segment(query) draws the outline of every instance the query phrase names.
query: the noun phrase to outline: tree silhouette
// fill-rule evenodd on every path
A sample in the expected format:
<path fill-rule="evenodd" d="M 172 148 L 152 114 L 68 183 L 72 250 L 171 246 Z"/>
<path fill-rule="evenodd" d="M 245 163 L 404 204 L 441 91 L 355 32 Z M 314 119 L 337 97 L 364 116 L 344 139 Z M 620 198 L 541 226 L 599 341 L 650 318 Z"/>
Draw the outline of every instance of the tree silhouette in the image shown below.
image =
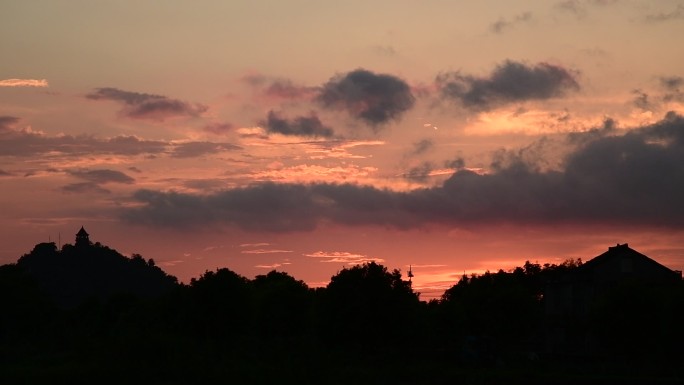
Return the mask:
<path fill-rule="evenodd" d="M 20 344 L 27 346 L 36 342 L 34 338 L 43 338 L 50 319 L 57 312 L 49 299 L 30 275 L 16 264 L 0 265 L 0 346 L 7 344 L 13 345 Z M 12 352 L 1 349 L 0 358 Z"/>
<path fill-rule="evenodd" d="M 303 281 L 299 281 L 284 272 L 272 271 L 265 275 L 257 275 L 251 283 L 253 289 L 254 323 L 258 333 L 266 338 L 284 338 L 290 340 L 300 336 L 311 327 L 311 317 L 312 295 L 308 287 Z"/>
<path fill-rule="evenodd" d="M 454 383 L 547 382 L 582 370 L 570 382 L 586 382 L 605 377 L 612 383 L 638 373 L 637 382 L 652 383 L 654 372 L 660 383 L 676 383 L 684 374 L 681 367 L 684 317 L 684 285 L 681 281 L 660 285 L 626 281 L 597 294 L 586 323 L 571 326 L 591 335 L 591 344 L 581 361 L 565 360 L 565 356 L 543 356 L 549 314 L 544 312 L 549 283 L 566 281 L 582 263 L 571 259 L 559 265 L 531 263 L 513 269 L 463 277 L 438 300 L 420 302 L 409 281 L 403 280 L 400 272 L 373 262 L 341 269 L 325 288 L 309 289 L 306 284 L 284 272 L 273 271 L 250 280 L 226 268 L 206 272 L 185 285 L 165 273 L 153 262 L 136 253 L 128 258 L 99 243 L 84 242 L 76 246 L 67 244 L 59 251 L 54 243 L 40 243 L 15 264 L 0 266 L 0 384 L 62 382 L 76 379 L 97 382 L 130 382 L 129 373 L 136 373 L 138 383 Z M 540 352 L 541 361 L 529 361 L 525 352 Z"/>
<path fill-rule="evenodd" d="M 541 265 L 527 261 L 522 267 L 516 267 L 510 273 L 500 270 L 496 273 L 486 272 L 480 275 L 463 276 L 457 284 L 446 290 L 439 302 L 438 312 L 442 323 L 439 328 L 455 346 L 467 336 L 492 337 L 498 346 L 519 349 L 541 350 L 542 340 L 542 324 L 544 320 L 544 295 L 548 283 L 582 264 L 580 260 L 569 259 L 558 265 L 554 264 Z"/>
<path fill-rule="evenodd" d="M 235 339 L 239 336 L 246 337 L 250 330 L 251 312 L 251 291 L 247 279 L 226 268 L 222 268 L 215 271 L 206 271 L 200 278 L 191 280 L 188 291 L 189 296 L 187 305 L 188 316 L 192 330 L 207 341 L 215 341 L 219 344 L 228 344 L 235 347 Z"/>
<path fill-rule="evenodd" d="M 387 268 L 374 262 L 371 262 L 344 269 L 332 277 L 322 296 L 320 310 L 322 332 L 327 340 L 340 345 L 350 344 L 367 347 L 378 346 L 398 346 L 413 331 L 419 303 L 417 294 L 413 292 L 410 282 L 402 280 L 400 270 L 388 272 Z"/>

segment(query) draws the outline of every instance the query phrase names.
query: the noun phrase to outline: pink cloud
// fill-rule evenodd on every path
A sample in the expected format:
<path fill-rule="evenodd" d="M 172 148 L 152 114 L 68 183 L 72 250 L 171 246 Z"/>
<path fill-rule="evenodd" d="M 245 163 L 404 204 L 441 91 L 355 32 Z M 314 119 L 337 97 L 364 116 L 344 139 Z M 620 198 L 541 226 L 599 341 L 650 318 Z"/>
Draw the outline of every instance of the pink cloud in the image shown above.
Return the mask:
<path fill-rule="evenodd" d="M 18 79 L 8 79 L 0 80 L 0 87 L 49 87 L 47 79 Z"/>

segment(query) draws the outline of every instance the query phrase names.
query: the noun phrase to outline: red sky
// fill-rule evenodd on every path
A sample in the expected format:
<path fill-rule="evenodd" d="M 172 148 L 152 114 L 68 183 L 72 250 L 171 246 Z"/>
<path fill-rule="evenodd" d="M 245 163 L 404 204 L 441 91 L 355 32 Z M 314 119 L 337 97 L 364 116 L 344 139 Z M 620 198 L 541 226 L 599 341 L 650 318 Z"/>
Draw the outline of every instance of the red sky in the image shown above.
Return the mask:
<path fill-rule="evenodd" d="M 184 281 L 217 267 L 228 267 L 248 277 L 278 268 L 314 285 L 324 284 L 342 267 L 371 260 L 405 271 L 412 264 L 415 285 L 427 298 L 438 294 L 465 273 L 511 268 L 530 261 L 559 262 L 568 257 L 588 259 L 622 242 L 674 269 L 684 270 L 684 49 L 672 36 L 684 35 L 684 9 L 678 1 L 591 0 L 457 3 L 444 1 L 302 2 L 166 2 L 159 4 L 123 1 L 101 5 L 81 0 L 50 3 L 7 1 L 0 16 L 0 190 L 0 263 L 11 263 L 37 243 L 53 239 L 68 243 L 83 224 L 93 239 L 127 254 L 141 253 Z"/>

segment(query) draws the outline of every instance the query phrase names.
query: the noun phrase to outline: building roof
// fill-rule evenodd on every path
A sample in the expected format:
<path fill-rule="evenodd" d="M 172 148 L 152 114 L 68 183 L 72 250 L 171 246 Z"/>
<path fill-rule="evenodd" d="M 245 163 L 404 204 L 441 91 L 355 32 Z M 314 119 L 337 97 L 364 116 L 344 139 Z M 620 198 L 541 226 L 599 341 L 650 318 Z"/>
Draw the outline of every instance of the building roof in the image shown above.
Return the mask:
<path fill-rule="evenodd" d="M 85 230 L 83 226 L 82 226 L 79 231 L 78 231 L 76 235 L 79 236 L 89 236 L 89 235 Z"/>
<path fill-rule="evenodd" d="M 640 266 L 649 266 L 649 269 L 662 272 L 660 274 L 669 274 L 681 276 L 681 273 L 673 270 L 663 265 L 643 254 L 629 247 L 627 243 L 623 244 L 618 244 L 615 246 L 609 247 L 607 251 L 586 262 L 577 268 L 577 273 L 585 273 L 599 269 L 608 264 L 617 260 L 631 259 L 632 260 L 639 260 Z"/>

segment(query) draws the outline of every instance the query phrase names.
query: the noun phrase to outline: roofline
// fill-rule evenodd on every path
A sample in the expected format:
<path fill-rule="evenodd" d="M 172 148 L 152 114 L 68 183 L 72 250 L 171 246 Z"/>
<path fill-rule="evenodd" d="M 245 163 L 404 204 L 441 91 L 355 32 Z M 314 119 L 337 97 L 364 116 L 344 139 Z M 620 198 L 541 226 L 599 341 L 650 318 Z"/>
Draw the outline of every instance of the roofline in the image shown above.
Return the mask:
<path fill-rule="evenodd" d="M 650 264 L 662 270 L 666 270 L 671 273 L 677 274 L 677 271 L 673 270 L 668 267 L 645 255 L 629 247 L 628 243 L 622 244 L 619 243 L 614 246 L 609 247 L 607 251 L 589 260 L 578 267 L 578 271 L 583 271 L 604 263 L 611 252 L 619 250 L 627 250 L 632 253 L 639 256 L 645 260 Z M 679 275 L 681 278 L 681 273 Z"/>

